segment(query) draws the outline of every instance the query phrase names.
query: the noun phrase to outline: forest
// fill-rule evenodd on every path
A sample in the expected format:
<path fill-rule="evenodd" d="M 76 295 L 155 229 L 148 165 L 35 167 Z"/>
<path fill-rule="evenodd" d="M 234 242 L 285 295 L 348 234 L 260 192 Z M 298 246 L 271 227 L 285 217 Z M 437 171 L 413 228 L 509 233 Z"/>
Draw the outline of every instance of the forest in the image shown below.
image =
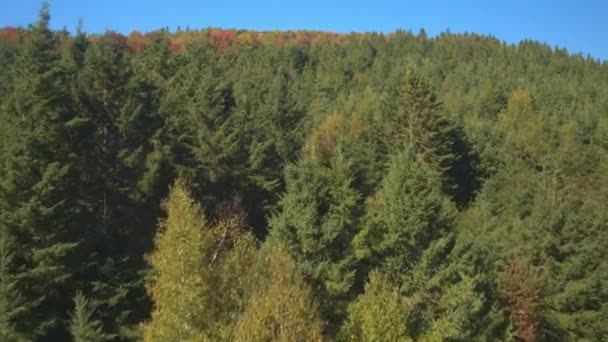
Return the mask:
<path fill-rule="evenodd" d="M 123 35 L 113 31 L 97 34 L 50 29 L 50 9 L 44 5 L 35 24 L 0 29 L 0 341 L 608 341 L 608 63 L 532 40 L 509 44 L 489 35 L 444 33 L 434 37 L 408 31 L 340 34 L 312 31 L 257 31 L 189 28 Z"/>

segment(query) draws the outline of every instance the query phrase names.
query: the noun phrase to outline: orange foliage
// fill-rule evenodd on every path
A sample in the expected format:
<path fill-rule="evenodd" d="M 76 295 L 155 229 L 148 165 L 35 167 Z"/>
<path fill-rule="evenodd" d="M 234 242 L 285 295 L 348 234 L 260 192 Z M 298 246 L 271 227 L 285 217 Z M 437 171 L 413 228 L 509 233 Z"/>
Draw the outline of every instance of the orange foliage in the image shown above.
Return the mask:
<path fill-rule="evenodd" d="M 138 52 L 143 50 L 146 46 L 146 40 L 144 36 L 140 32 L 135 30 L 128 35 L 127 41 L 132 50 Z"/>
<path fill-rule="evenodd" d="M 258 46 L 261 44 L 261 40 L 259 39 L 257 34 L 255 32 L 247 31 L 243 32 L 238 35 L 238 45 L 241 47 L 251 47 Z"/>
<path fill-rule="evenodd" d="M 335 44 L 346 44 L 366 37 L 366 34 L 341 34 L 332 32 L 314 31 L 269 31 L 265 32 L 244 30 L 240 31 L 211 28 L 204 30 L 188 30 L 171 33 L 163 31 L 142 32 L 135 30 L 126 36 L 115 31 L 109 31 L 102 35 L 89 35 L 88 39 L 93 45 L 101 39 L 109 39 L 114 41 L 119 49 L 135 52 L 143 51 L 150 45 L 150 41 L 158 34 L 167 35 L 169 41 L 168 48 L 170 52 L 175 53 L 182 51 L 187 44 L 196 41 L 207 41 L 219 52 L 221 53 L 232 47 L 239 47 L 246 48 L 264 45 L 279 47 L 293 46 L 303 48 L 308 48 L 316 45 Z M 22 29 L 11 27 L 0 28 L 0 41 L 9 42 L 20 42 Z"/>
<path fill-rule="evenodd" d="M 210 31 L 210 38 L 212 46 L 218 51 L 221 52 L 226 51 L 230 47 L 234 45 L 237 40 L 237 33 L 233 30 L 221 30 L 215 29 Z"/>
<path fill-rule="evenodd" d="M 180 31 L 170 36 L 169 50 L 174 53 L 179 52 L 183 50 L 185 46 L 193 40 L 193 35 L 192 31 Z"/>
<path fill-rule="evenodd" d="M 118 49 L 122 50 L 126 50 L 128 46 L 127 41 L 127 37 L 124 36 L 124 35 L 114 31 L 109 31 L 103 36 L 107 39 L 114 41 Z"/>
<path fill-rule="evenodd" d="M 6 42 L 15 43 L 19 42 L 21 35 L 20 31 L 18 28 L 12 27 L 7 27 L 0 29 L 0 41 Z"/>
<path fill-rule="evenodd" d="M 297 31 L 295 37 L 296 46 L 304 48 L 309 48 L 312 44 L 312 40 L 309 33 L 305 31 Z"/>

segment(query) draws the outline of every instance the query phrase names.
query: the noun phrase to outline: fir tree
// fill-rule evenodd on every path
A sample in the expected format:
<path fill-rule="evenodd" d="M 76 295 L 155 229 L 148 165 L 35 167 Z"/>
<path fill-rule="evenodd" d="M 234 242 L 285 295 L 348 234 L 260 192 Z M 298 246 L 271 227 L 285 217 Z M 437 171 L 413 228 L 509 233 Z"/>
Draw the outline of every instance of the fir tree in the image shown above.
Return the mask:
<path fill-rule="evenodd" d="M 0 170 L 0 231 L 14 243 L 12 256 L 16 266 L 11 270 L 13 279 L 19 278 L 22 285 L 15 289 L 27 304 L 29 309 L 15 325 L 16 330 L 31 339 L 54 334 L 63 335 L 60 323 L 66 314 L 66 303 L 63 289 L 70 281 L 76 270 L 73 257 L 80 237 L 74 230 L 79 218 L 78 208 L 72 201 L 74 174 L 72 167 L 74 156 L 70 151 L 69 138 L 65 123 L 74 117 L 66 91 L 64 73 L 56 47 L 56 39 L 48 26 L 50 17 L 48 7 L 44 5 L 40 13 L 39 21 L 27 30 L 24 45 L 15 62 L 12 92 L 2 107 L 8 135 L 3 143 L 3 160 Z"/>
<path fill-rule="evenodd" d="M 20 341 L 26 339 L 17 331 L 15 326 L 19 319 L 22 319 L 22 315 L 30 309 L 27 302 L 24 302 L 21 294 L 19 290 L 19 285 L 18 276 L 15 275 L 12 249 L 14 248 L 4 232 L 0 230 L 0 338 L 4 341 Z"/>
<path fill-rule="evenodd" d="M 71 319 L 70 326 L 70 330 L 74 342 L 97 342 L 106 340 L 109 338 L 103 333 L 102 326 L 102 322 L 93 318 L 97 306 L 84 296 L 81 292 L 77 292 L 74 298 L 74 308 Z"/>
<path fill-rule="evenodd" d="M 303 160 L 299 164 L 290 166 L 286 170 L 287 189 L 279 204 L 280 209 L 270 222 L 270 238 L 276 241 L 280 241 L 294 258 L 299 269 L 305 277 L 311 281 L 320 298 L 345 298 L 353 288 L 355 272 L 351 244 L 355 232 L 359 211 L 358 193 L 352 187 L 351 171 L 349 161 L 338 151 L 332 159 L 329 167 L 322 166 L 314 159 Z M 341 310 L 336 307 L 326 307 L 324 313 L 334 315 Z"/>
<path fill-rule="evenodd" d="M 442 190 L 459 202 L 463 203 L 469 201 L 478 186 L 476 182 L 478 176 L 474 166 L 475 157 L 462 134 L 453 123 L 446 118 L 443 107 L 431 85 L 412 68 L 408 68 L 405 76 L 388 93 L 384 102 L 384 110 L 386 111 L 389 136 L 388 146 L 406 147 L 415 152 L 416 158 L 441 180 Z"/>
<path fill-rule="evenodd" d="M 434 179 L 414 158 L 413 153 L 406 151 L 395 156 L 390 160 L 388 173 L 382 183 L 381 191 L 368 200 L 368 208 L 362 229 L 355 238 L 354 243 L 357 256 L 385 269 L 391 274 L 406 274 L 410 271 L 420 262 L 425 250 L 434 244 L 450 237 L 451 220 L 452 214 L 450 205 L 446 199 L 440 192 Z"/>

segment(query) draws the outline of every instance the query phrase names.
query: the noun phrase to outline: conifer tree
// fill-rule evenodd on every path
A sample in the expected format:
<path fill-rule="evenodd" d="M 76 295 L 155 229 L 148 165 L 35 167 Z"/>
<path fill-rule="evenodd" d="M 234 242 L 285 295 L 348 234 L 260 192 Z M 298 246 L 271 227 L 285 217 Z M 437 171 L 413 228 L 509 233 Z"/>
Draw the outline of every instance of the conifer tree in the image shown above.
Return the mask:
<path fill-rule="evenodd" d="M 11 271 L 11 279 L 18 279 L 22 283 L 15 290 L 25 302 L 28 309 L 15 325 L 17 331 L 32 339 L 45 336 L 54 336 L 58 338 L 64 334 L 60 325 L 67 313 L 67 302 L 63 290 L 76 271 L 74 256 L 80 235 L 74 230 L 79 222 L 79 212 L 72 196 L 74 184 L 73 156 L 69 143 L 69 134 L 65 123 L 71 120 L 73 116 L 65 87 L 65 76 L 56 47 L 56 38 L 48 27 L 50 18 L 48 6 L 43 4 L 38 22 L 27 29 L 24 45 L 15 61 L 12 90 L 2 108 L 2 118 L 6 126 L 0 169 L 0 230 L 12 243 L 11 253 L 15 266 Z"/>
<path fill-rule="evenodd" d="M 324 166 L 313 158 L 302 160 L 298 164 L 287 167 L 286 174 L 287 189 L 279 204 L 279 211 L 270 220 L 270 238 L 276 241 L 280 241 L 294 258 L 299 269 L 306 278 L 312 281 L 313 287 L 322 298 L 339 298 L 349 293 L 354 282 L 354 268 L 351 241 L 356 231 L 356 226 L 359 214 L 359 195 L 352 185 L 351 165 L 348 159 L 338 151 L 333 156 L 328 167 Z"/>
<path fill-rule="evenodd" d="M 391 157 L 388 173 L 382 183 L 381 191 L 368 200 L 368 208 L 362 229 L 355 238 L 354 243 L 357 256 L 361 259 L 368 259 L 374 265 L 380 266 L 391 274 L 406 274 L 413 269 L 420 262 L 425 251 L 439 242 L 445 246 L 451 235 L 451 206 L 438 189 L 438 184 L 430 174 L 415 160 L 412 152 L 406 151 Z"/>
<path fill-rule="evenodd" d="M 451 223 L 455 210 L 439 189 L 439 184 L 429 175 L 429 171 L 419 163 L 411 152 L 406 151 L 391 157 L 388 173 L 383 181 L 380 192 L 369 200 L 367 213 L 361 232 L 355 237 L 354 244 L 357 257 L 368 267 L 376 267 L 383 272 L 397 278 L 394 292 L 398 289 L 399 299 L 393 299 L 392 305 L 397 309 L 401 307 L 401 300 L 409 306 L 405 332 L 409 338 L 432 341 L 467 336 L 467 324 L 480 309 L 483 302 L 478 299 L 475 290 L 476 280 L 466 275 L 456 261 L 449 258 L 454 245 L 454 235 Z M 377 279 L 372 279 L 359 304 L 352 309 L 353 319 L 365 319 L 366 315 L 375 316 L 373 301 Z M 368 333 L 377 335 L 383 326 L 371 325 Z"/>
<path fill-rule="evenodd" d="M 133 74 L 125 48 L 112 34 L 107 33 L 94 44 L 89 44 L 85 36 L 80 32 L 64 57 L 70 71 L 71 81 L 70 95 L 79 115 L 66 124 L 70 127 L 73 148 L 78 157 L 74 167 L 79 170 L 78 188 L 73 193 L 85 209 L 86 244 L 90 258 L 83 266 L 82 277 L 90 288 L 89 297 L 99 303 L 98 314 L 108 332 L 117 333 L 123 337 L 134 335 L 137 323 L 147 316 L 142 308 L 149 307 L 142 274 L 145 264 L 141 255 L 149 250 L 152 244 L 153 222 L 158 214 L 161 190 L 151 191 L 142 190 L 140 183 L 144 176 L 148 156 L 152 150 L 150 141 L 159 125 L 151 96 L 150 86 Z"/>
<path fill-rule="evenodd" d="M 404 77 L 389 91 L 384 103 L 384 109 L 387 116 L 389 136 L 388 146 L 394 146 L 398 149 L 406 147 L 415 153 L 417 159 L 441 180 L 442 190 L 460 202 L 466 202 L 470 199 L 477 186 L 476 181 L 477 174 L 473 163 L 475 158 L 459 130 L 445 117 L 443 105 L 439 100 L 436 93 L 427 81 L 411 68 L 408 68 Z"/>
<path fill-rule="evenodd" d="M 12 251 L 14 247 L 8 239 L 4 231 L 0 231 L 0 339 L 4 341 L 20 341 L 26 339 L 16 329 L 16 324 L 22 317 L 23 313 L 28 311 L 28 303 L 23 301 L 22 295 L 19 290 L 19 282 L 14 270 L 13 253 Z"/>
<path fill-rule="evenodd" d="M 390 93 L 389 98 L 385 102 L 385 107 L 388 112 L 389 119 L 394 125 L 393 139 L 400 146 L 409 146 L 421 161 L 431 166 L 431 170 L 440 173 L 445 173 L 451 166 L 456 157 L 453 153 L 452 148 L 453 141 L 449 138 L 454 127 L 441 115 L 441 103 L 437 98 L 436 94 L 426 80 L 425 80 L 412 69 L 408 69 L 405 76 Z"/>
<path fill-rule="evenodd" d="M 74 308 L 70 324 L 70 330 L 74 342 L 98 342 L 107 340 L 109 336 L 105 335 L 102 330 L 102 322 L 93 318 L 97 306 L 90 300 L 84 296 L 81 292 L 77 292 L 74 298 Z"/>

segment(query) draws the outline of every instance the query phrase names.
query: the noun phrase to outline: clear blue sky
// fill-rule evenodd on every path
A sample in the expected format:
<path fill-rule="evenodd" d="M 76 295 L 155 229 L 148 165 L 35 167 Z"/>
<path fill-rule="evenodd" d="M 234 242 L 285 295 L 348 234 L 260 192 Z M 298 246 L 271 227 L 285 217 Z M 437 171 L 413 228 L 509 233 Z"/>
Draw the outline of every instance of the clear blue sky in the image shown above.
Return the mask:
<path fill-rule="evenodd" d="M 150 0 L 50 0 L 53 27 L 74 29 L 80 17 L 84 20 L 84 31 L 98 33 L 110 28 L 126 34 L 132 30 L 148 31 L 164 27 L 175 30 L 178 26 L 196 28 L 214 27 L 262 30 L 293 29 L 327 30 L 337 32 L 365 31 L 388 32 L 400 28 L 416 32 L 423 27 L 429 35 L 433 36 L 449 28 L 451 32 L 472 32 L 492 35 L 513 44 L 528 38 L 567 48 L 572 53 L 581 52 L 603 60 L 608 60 L 608 0 L 546 0 L 460 1 L 416 0 L 388 1 L 384 0 L 364 1 L 301 0 L 294 2 L 285 1 L 237 0 L 174 0 L 170 1 Z M 35 20 L 41 1 L 37 0 L 4 1 L 0 8 L 0 26 L 24 26 Z"/>

